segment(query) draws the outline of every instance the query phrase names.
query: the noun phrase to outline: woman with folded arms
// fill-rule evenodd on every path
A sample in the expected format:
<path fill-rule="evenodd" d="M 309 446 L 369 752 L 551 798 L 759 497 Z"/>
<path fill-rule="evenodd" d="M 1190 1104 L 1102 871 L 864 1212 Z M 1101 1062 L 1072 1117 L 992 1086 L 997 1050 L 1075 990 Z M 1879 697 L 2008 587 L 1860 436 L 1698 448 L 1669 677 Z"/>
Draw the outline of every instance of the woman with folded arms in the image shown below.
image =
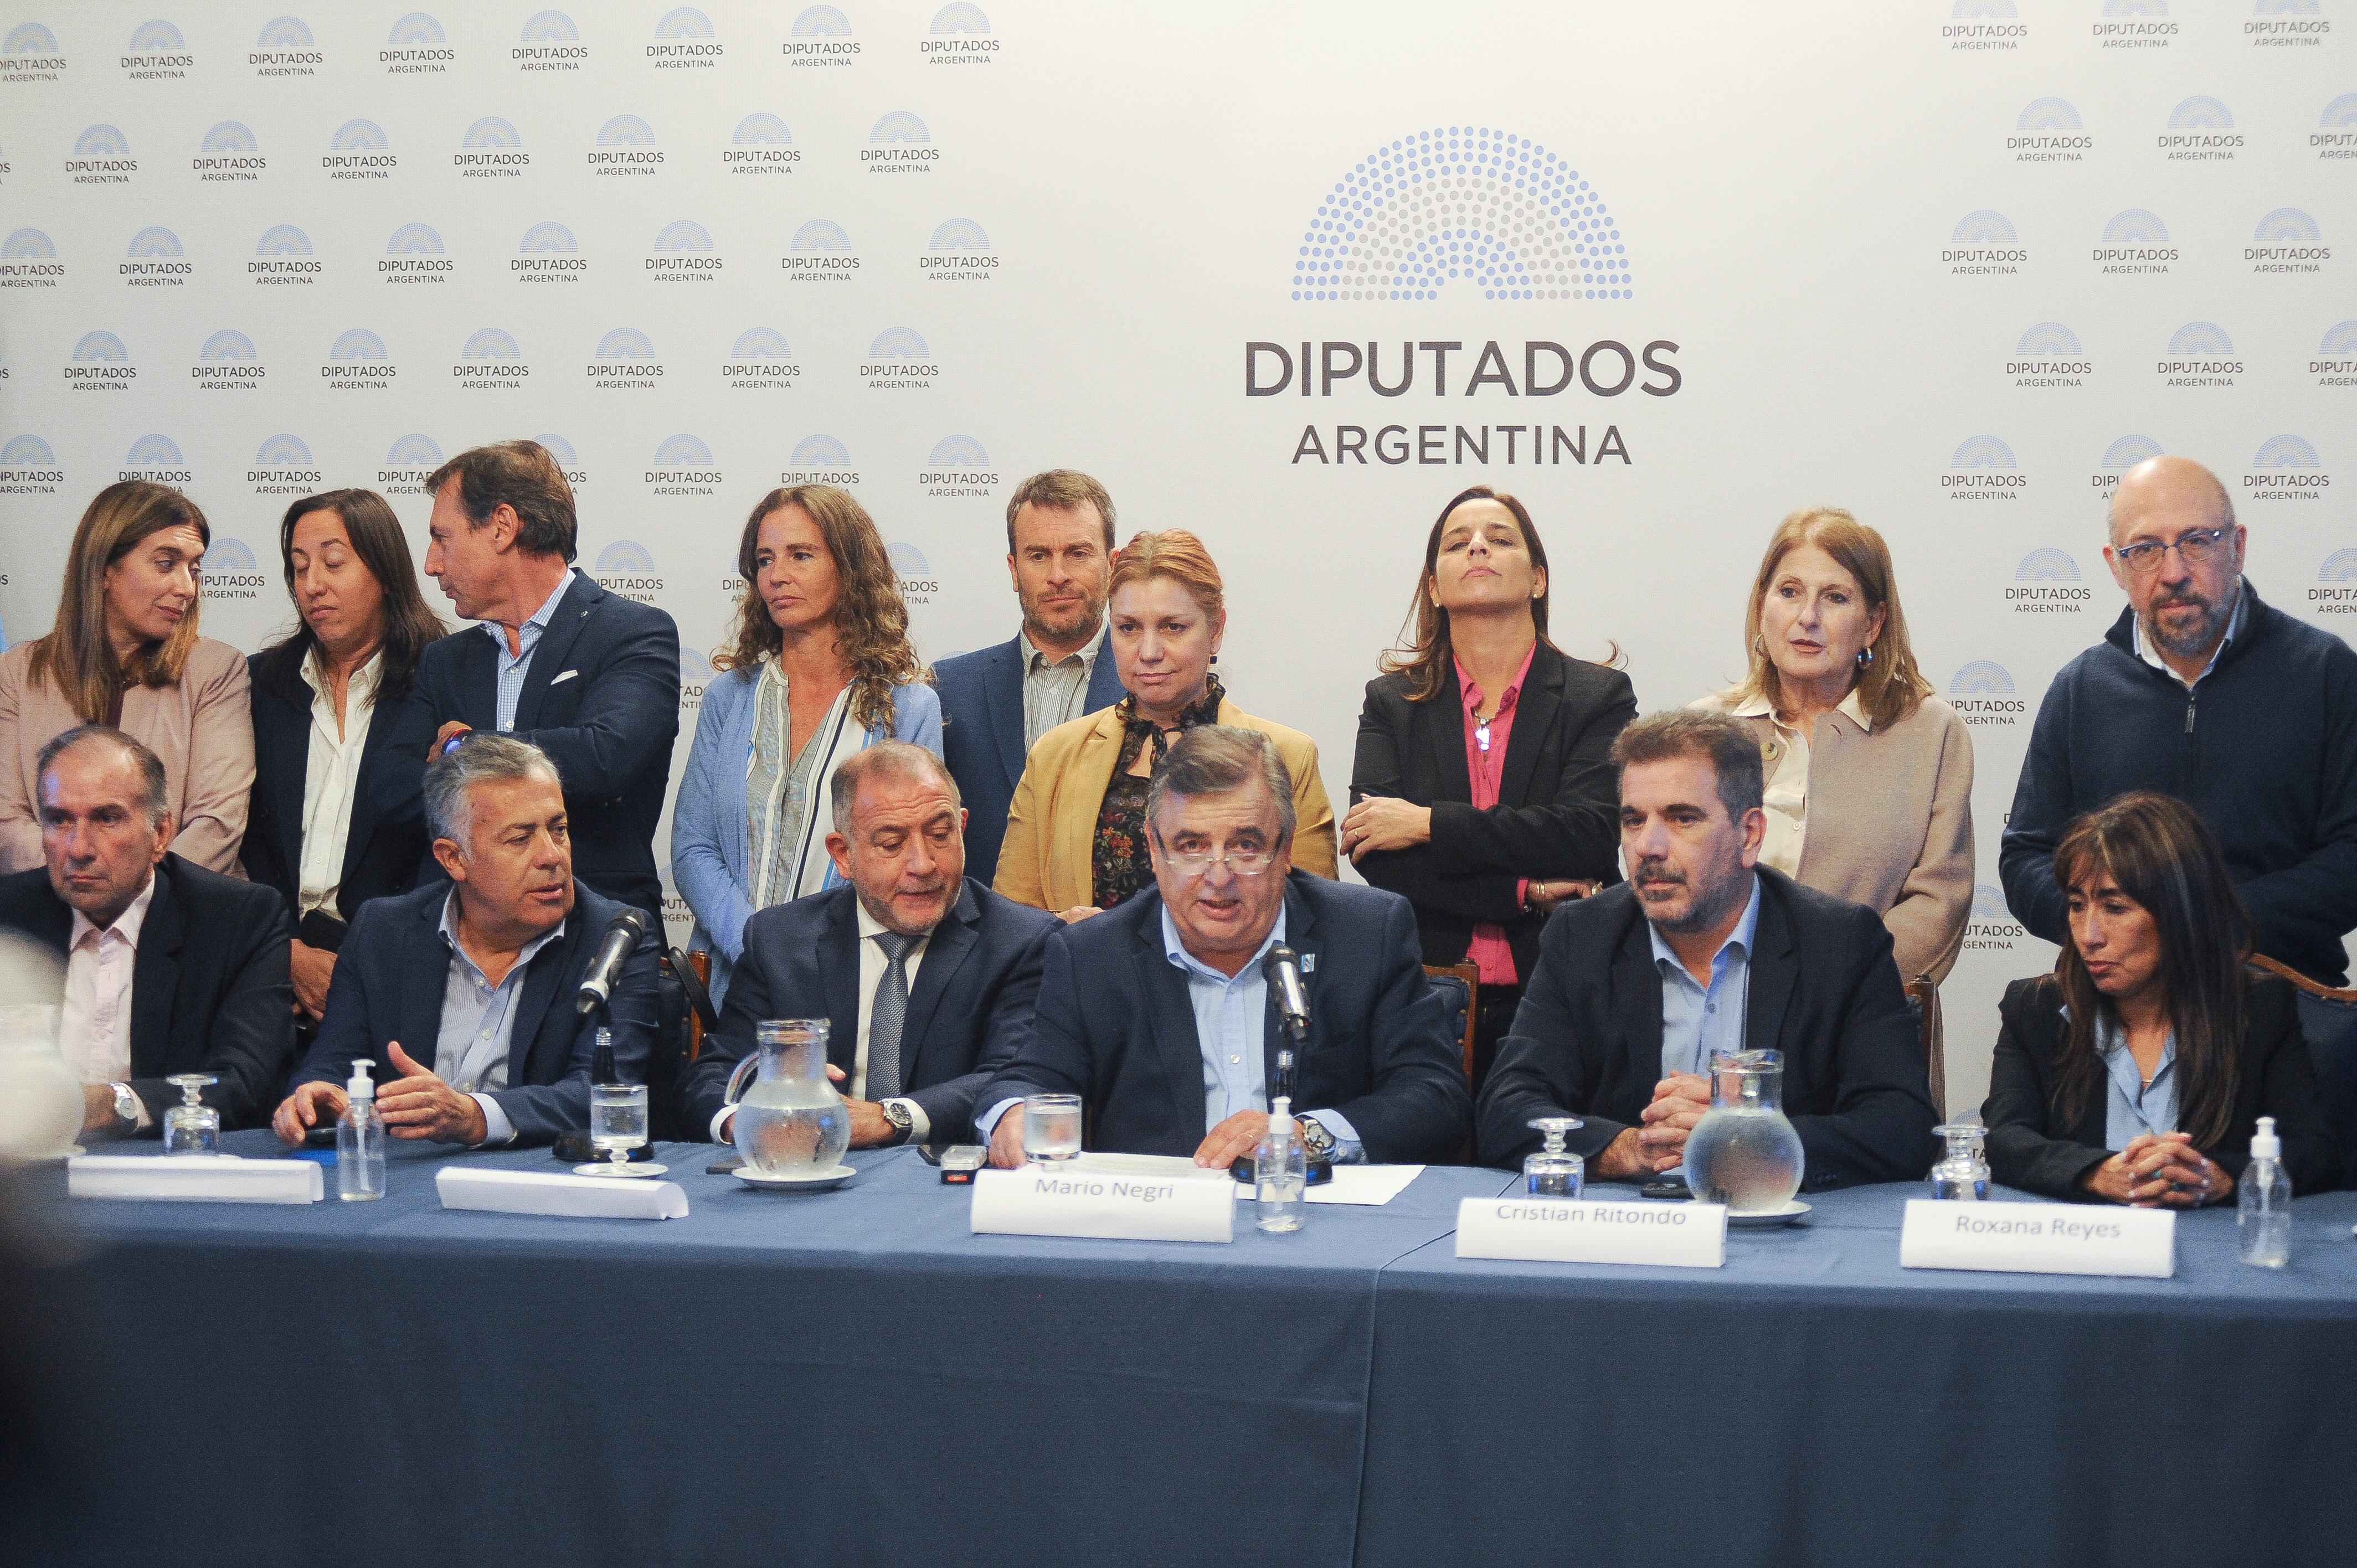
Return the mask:
<path fill-rule="evenodd" d="M 1014 798 L 994 886 L 998 894 L 1076 921 L 1114 906 L 1154 883 L 1145 809 L 1150 779 L 1172 741 L 1188 729 L 1211 724 L 1255 728 L 1271 736 L 1291 779 L 1297 823 L 1291 851 L 1294 867 L 1330 878 L 1336 875 L 1335 828 L 1319 774 L 1316 746 L 1306 735 L 1244 713 L 1227 696 L 1212 668 L 1226 628 L 1222 580 L 1209 553 L 1191 532 L 1139 532 L 1119 552 L 1109 581 L 1108 641 L 1126 696 L 1114 706 L 1049 729 L 1033 746 Z"/>
<path fill-rule="evenodd" d="M 296 631 L 249 660 L 256 768 L 242 858 L 248 876 L 279 890 L 297 928 L 289 960 L 300 1020 L 317 1026 L 344 930 L 362 902 L 410 889 L 429 849 L 421 800 L 424 762 L 437 726 L 413 679 L 421 652 L 448 629 L 425 604 L 400 521 L 383 497 L 367 489 L 340 489 L 299 499 L 281 521 L 281 554 L 287 589 L 300 619 Z"/>
<path fill-rule="evenodd" d="M 758 503 L 742 531 L 737 564 L 745 587 L 733 642 L 711 660 L 717 673 L 703 696 L 694 744 L 674 806 L 671 840 L 674 883 L 697 920 L 690 947 L 712 955 L 712 999 L 721 1002 L 752 913 L 840 883 L 824 843 L 831 825 L 826 795 L 836 766 L 880 739 L 897 738 L 941 752 L 940 705 L 908 636 L 908 619 L 884 542 L 871 518 L 847 491 L 814 485 L 773 489 Z"/>
<path fill-rule="evenodd" d="M 2070 926 L 2053 974 L 2014 982 L 2005 994 L 1985 1118 L 1991 1176 L 2006 1185 L 2060 1198 L 2185 1208 L 2229 1200 L 2246 1165 L 2257 1118 L 2274 1116 L 2294 1193 L 2322 1190 L 2336 1165 L 2290 983 L 2247 969 L 2249 923 L 2214 837 L 2192 809 L 2172 798 L 2141 791 L 2124 796 L 2073 823 L 2053 857 Z"/>
<path fill-rule="evenodd" d="M 1480 968 L 1474 1073 L 1477 1089 L 1514 1015 L 1545 918 L 1560 902 L 1617 879 L 1618 791 L 1609 756 L 1614 737 L 1637 713 L 1631 682 L 1619 670 L 1566 656 L 1549 639 L 1546 551 L 1521 500 L 1479 485 L 1451 499 L 1430 532 L 1402 650 L 1385 655 L 1383 675 L 1366 686 L 1341 844 L 1369 883 L 1406 896 L 1415 909 L 1426 963 L 1443 966 L 1471 961 Z"/>
<path fill-rule="evenodd" d="M 1759 861 L 1810 886 L 1876 909 L 1890 933 L 1900 977 L 1945 979 L 1960 950 L 1973 896 L 1972 746 L 1968 730 L 1920 672 L 1912 654 L 1888 548 L 1878 533 L 1839 509 L 1815 508 L 1791 514 L 1774 533 L 1754 584 L 1745 622 L 1749 671 L 1740 684 L 1696 704 L 1741 718 L 1760 736 L 1765 767 L 1767 832 Z"/>
<path fill-rule="evenodd" d="M 37 754 L 55 736 L 85 723 L 113 725 L 145 744 L 164 762 L 177 829 L 170 850 L 209 870 L 236 874 L 255 768 L 246 658 L 231 647 L 199 636 L 200 561 L 210 543 L 210 527 L 199 507 L 178 490 L 147 481 L 127 480 L 102 489 L 84 511 L 69 548 L 57 616 L 50 633 L 0 654 L 0 875 L 44 865 L 37 798 Z"/>

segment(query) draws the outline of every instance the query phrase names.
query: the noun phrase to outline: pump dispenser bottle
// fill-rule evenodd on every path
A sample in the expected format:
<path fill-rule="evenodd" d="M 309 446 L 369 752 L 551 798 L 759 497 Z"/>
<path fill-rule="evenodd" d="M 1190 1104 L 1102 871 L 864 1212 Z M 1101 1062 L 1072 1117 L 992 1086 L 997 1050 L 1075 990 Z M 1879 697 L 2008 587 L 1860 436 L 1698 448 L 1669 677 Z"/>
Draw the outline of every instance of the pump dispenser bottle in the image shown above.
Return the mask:
<path fill-rule="evenodd" d="M 339 1197 L 346 1202 L 382 1198 L 386 1189 L 384 1126 L 376 1106 L 371 1058 L 354 1060 L 347 1087 L 348 1105 L 338 1129 L 337 1186 Z"/>

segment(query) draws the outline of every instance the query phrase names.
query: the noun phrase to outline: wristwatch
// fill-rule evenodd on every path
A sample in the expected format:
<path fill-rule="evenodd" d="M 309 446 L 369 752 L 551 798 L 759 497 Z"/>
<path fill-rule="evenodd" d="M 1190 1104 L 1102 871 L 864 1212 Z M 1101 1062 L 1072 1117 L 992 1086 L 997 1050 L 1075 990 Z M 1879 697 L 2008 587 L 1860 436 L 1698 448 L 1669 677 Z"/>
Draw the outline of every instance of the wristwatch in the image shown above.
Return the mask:
<path fill-rule="evenodd" d="M 119 1134 L 127 1135 L 135 1131 L 137 1126 L 140 1103 L 135 1091 L 125 1083 L 116 1082 L 111 1084 L 117 1126 L 114 1130 Z"/>
<path fill-rule="evenodd" d="M 893 1099 L 881 1101 L 879 1108 L 887 1121 L 892 1125 L 897 1134 L 893 1141 L 894 1145 L 906 1143 L 913 1133 L 914 1119 L 909 1106 L 903 1100 Z"/>
<path fill-rule="evenodd" d="M 1336 1145 L 1336 1136 L 1325 1123 L 1311 1117 L 1304 1116 L 1298 1119 L 1301 1138 L 1307 1152 L 1314 1159 L 1329 1159 Z"/>

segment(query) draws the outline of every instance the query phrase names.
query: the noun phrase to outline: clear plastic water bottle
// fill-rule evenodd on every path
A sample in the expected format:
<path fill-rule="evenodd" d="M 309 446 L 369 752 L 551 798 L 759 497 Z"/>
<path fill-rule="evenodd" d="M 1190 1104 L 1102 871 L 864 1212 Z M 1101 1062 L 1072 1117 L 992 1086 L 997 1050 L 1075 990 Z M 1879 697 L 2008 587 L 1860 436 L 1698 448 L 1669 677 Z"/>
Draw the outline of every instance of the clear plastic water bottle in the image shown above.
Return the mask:
<path fill-rule="evenodd" d="M 1307 1176 L 1306 1148 L 1290 1113 L 1290 1098 L 1280 1096 L 1273 1101 L 1267 1130 L 1254 1152 L 1255 1195 L 1259 1205 L 1258 1228 L 1265 1232 L 1277 1233 L 1297 1230 L 1302 1224 Z"/>
<path fill-rule="evenodd" d="M 2273 1117 L 2261 1117 L 2250 1146 L 2251 1157 L 2239 1185 L 2239 1256 L 2242 1263 L 2278 1269 L 2287 1265 L 2290 1249 L 2291 1187 L 2281 1160 L 2280 1144 Z"/>
<path fill-rule="evenodd" d="M 337 1132 L 337 1180 L 339 1198 L 349 1202 L 382 1198 L 386 1191 L 384 1126 L 376 1106 L 371 1058 L 356 1059 L 347 1086 L 348 1104 Z"/>

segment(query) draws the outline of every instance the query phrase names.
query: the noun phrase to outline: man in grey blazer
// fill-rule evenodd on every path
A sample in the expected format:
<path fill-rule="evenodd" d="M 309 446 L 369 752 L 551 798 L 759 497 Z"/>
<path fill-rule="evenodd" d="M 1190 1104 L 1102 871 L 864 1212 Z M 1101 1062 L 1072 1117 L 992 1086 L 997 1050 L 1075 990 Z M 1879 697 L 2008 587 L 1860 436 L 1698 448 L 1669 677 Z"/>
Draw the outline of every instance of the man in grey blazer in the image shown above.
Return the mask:
<path fill-rule="evenodd" d="M 986 887 L 993 883 L 1011 804 L 1031 746 L 1047 729 L 1112 705 L 1124 695 L 1114 660 L 1105 654 L 1104 616 L 1114 538 L 1114 506 L 1101 483 L 1075 470 L 1057 469 L 1032 476 L 1017 488 L 1007 505 L 1008 570 L 1024 618 L 1017 637 L 1003 644 L 942 660 L 933 671 L 942 712 L 942 754 L 970 813 L 965 836 L 967 874 Z"/>
<path fill-rule="evenodd" d="M 1765 828 L 1759 742 L 1738 719 L 1686 709 L 1639 719 L 1617 737 L 1621 850 L 1630 882 L 1562 908 L 1544 931 L 1538 965 L 1476 1110 L 1477 1137 L 1483 1163 L 1512 1166 L 1540 1142 L 1531 1119 L 1572 1114 L 1586 1123 L 1566 1141 L 1600 1180 L 1649 1180 L 1681 1166 L 1687 1137 L 1709 1108 L 1708 1062 L 1713 1050 L 1777 1049 L 1782 1056 L 1785 1109 L 1802 1140 L 1808 1189 L 1917 1178 L 1928 1170 L 1935 1151 L 1927 1070 L 1882 921 L 1870 909 L 1803 886 L 1756 864 Z"/>

